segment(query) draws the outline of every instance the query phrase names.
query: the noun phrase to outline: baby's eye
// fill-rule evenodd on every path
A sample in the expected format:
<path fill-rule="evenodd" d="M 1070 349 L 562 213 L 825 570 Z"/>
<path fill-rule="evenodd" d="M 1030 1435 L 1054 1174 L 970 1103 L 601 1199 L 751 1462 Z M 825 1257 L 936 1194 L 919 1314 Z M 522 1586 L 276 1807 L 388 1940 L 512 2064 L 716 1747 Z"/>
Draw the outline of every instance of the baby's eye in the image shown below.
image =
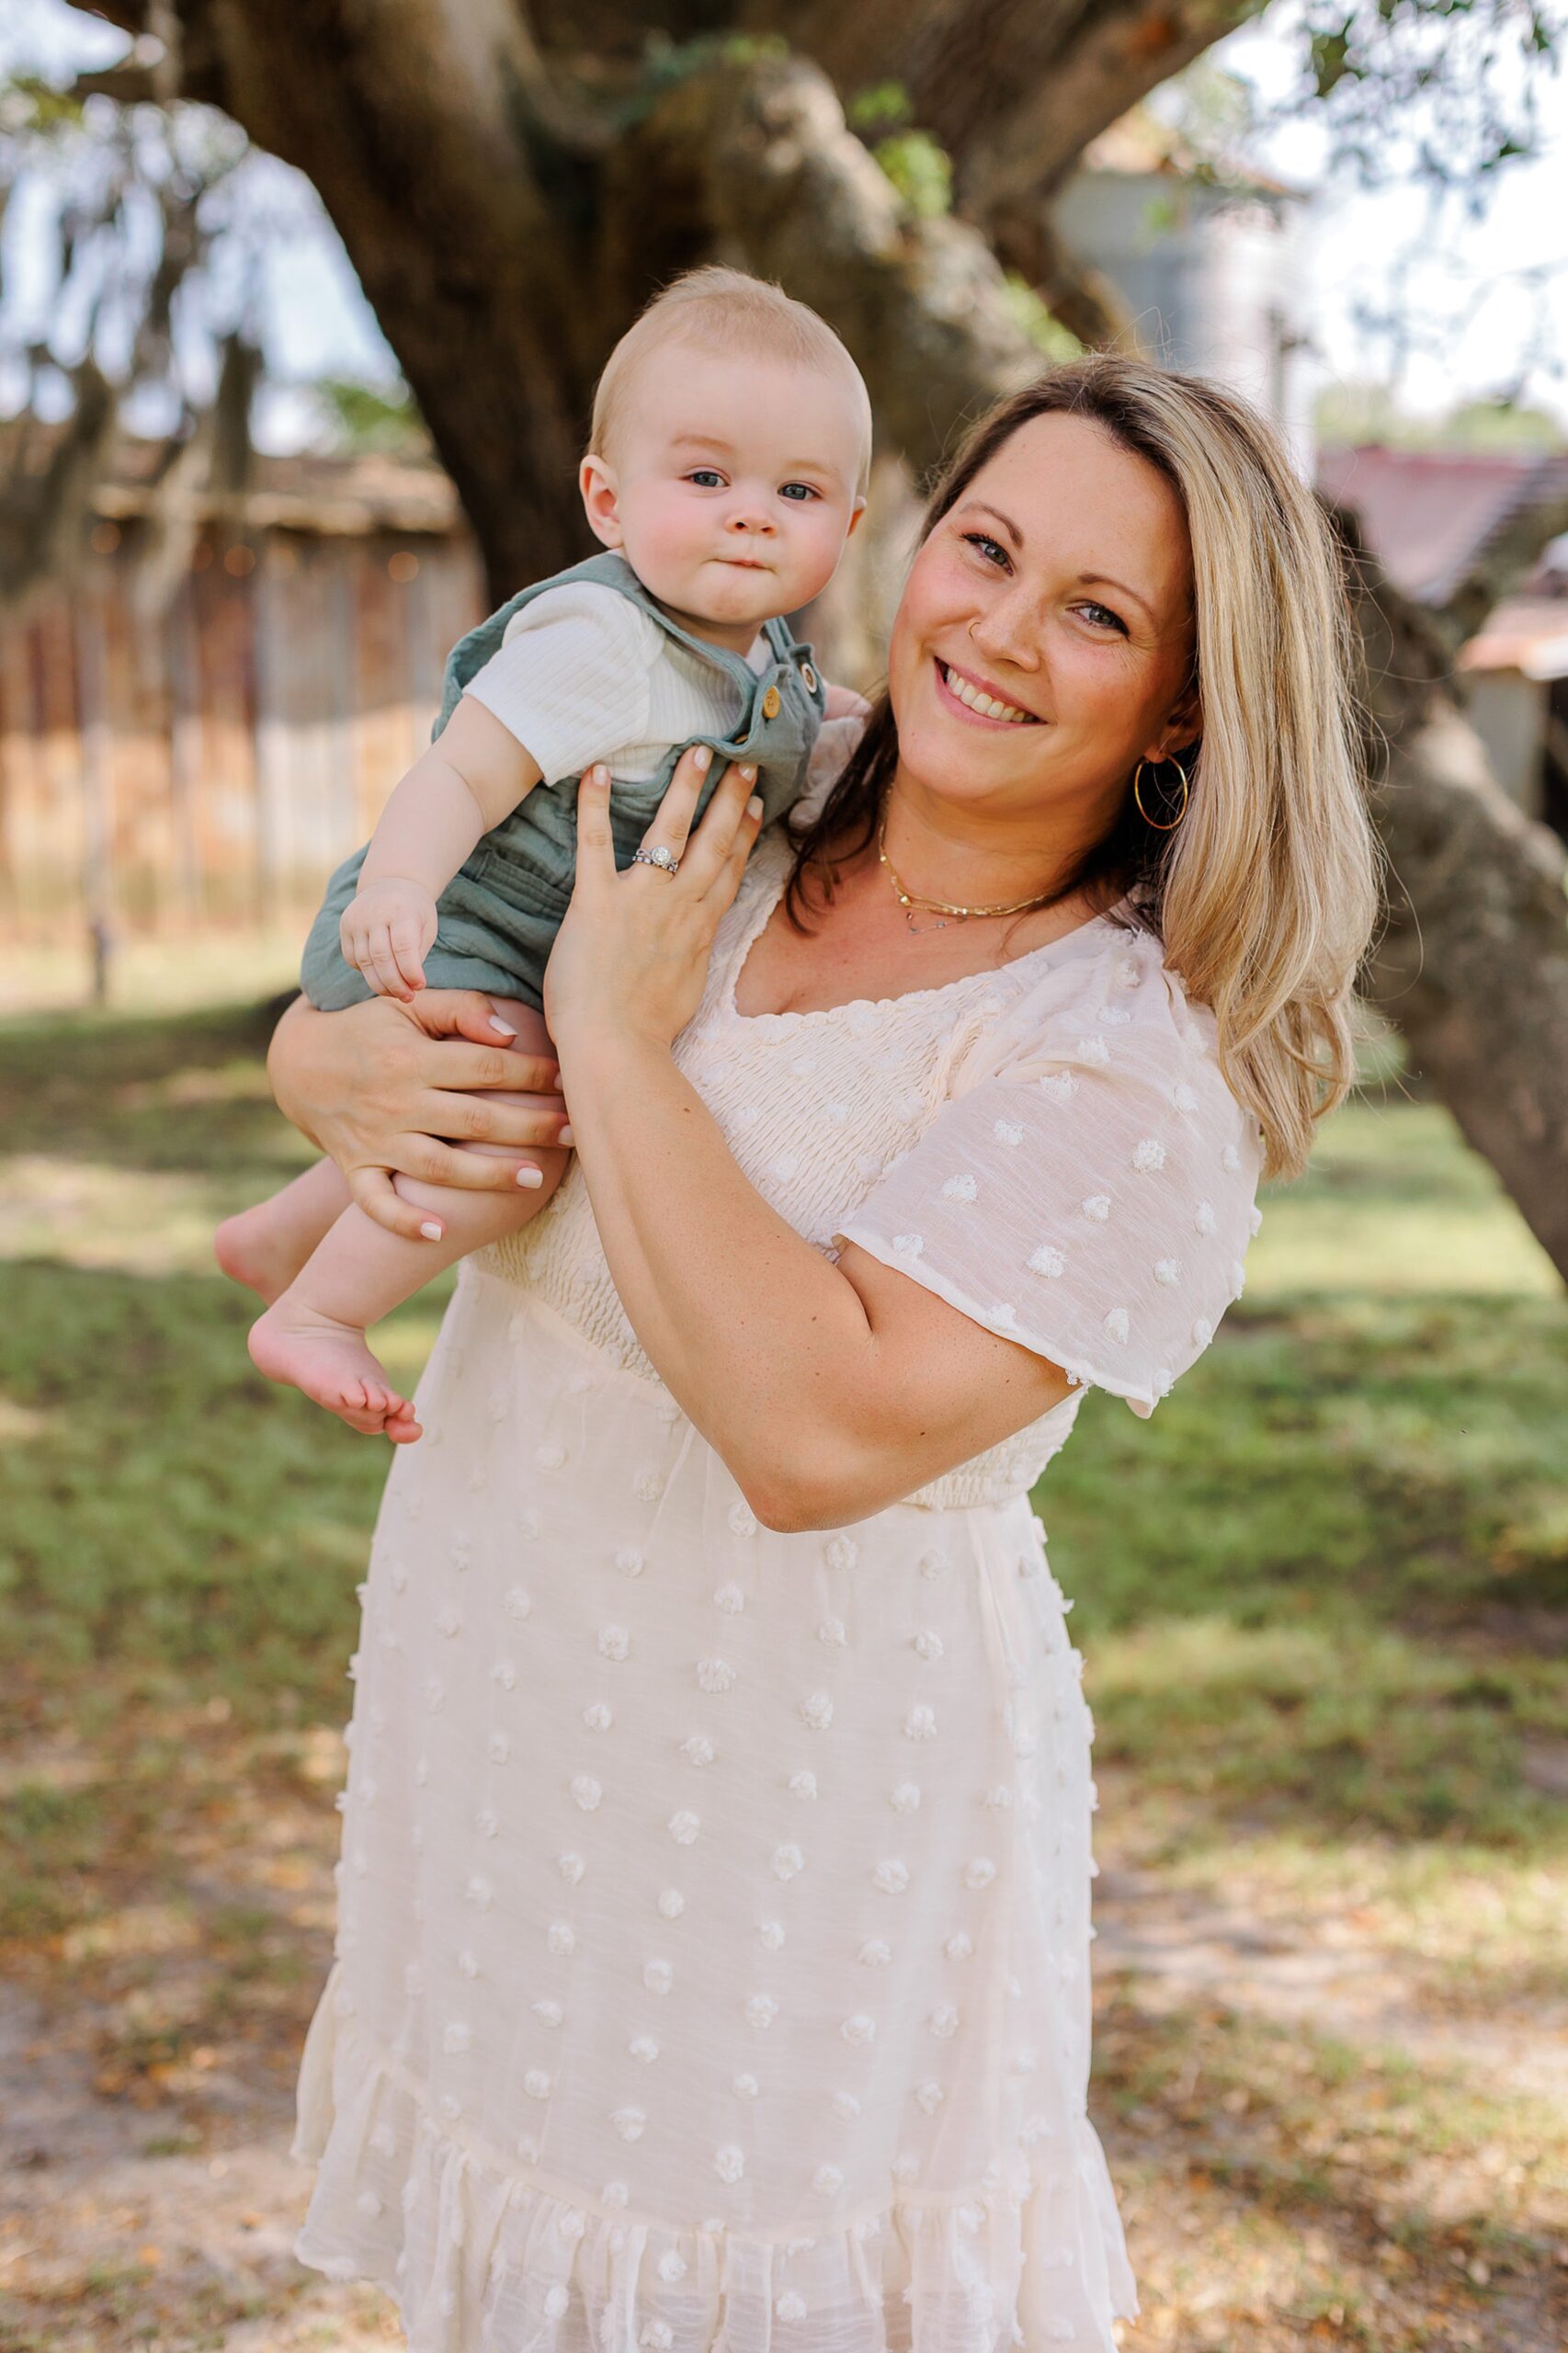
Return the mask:
<path fill-rule="evenodd" d="M 705 488 L 723 487 L 723 476 L 714 469 L 699 468 L 687 474 L 687 479 L 698 486 Z"/>
<path fill-rule="evenodd" d="M 994 539 L 982 532 L 964 533 L 966 543 L 979 550 L 987 563 L 1006 566 L 1009 561 L 1006 549 Z"/>
<path fill-rule="evenodd" d="M 1114 611 L 1095 600 L 1089 600 L 1079 605 L 1075 609 L 1086 614 L 1099 617 L 1091 624 L 1097 630 L 1101 630 L 1108 624 L 1124 636 L 1128 634 L 1125 623 Z"/>
<path fill-rule="evenodd" d="M 801 502 L 818 499 L 821 494 L 814 487 L 799 482 L 790 482 L 782 486 L 780 495 Z"/>

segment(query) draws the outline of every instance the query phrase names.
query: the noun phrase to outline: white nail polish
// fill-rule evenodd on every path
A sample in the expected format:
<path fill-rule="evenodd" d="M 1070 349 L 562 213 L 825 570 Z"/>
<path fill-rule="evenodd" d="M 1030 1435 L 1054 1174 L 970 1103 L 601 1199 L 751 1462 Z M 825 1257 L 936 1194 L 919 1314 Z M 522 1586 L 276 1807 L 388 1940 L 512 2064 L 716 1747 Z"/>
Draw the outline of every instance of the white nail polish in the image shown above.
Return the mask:
<path fill-rule="evenodd" d="M 508 1039 L 517 1036 L 516 1029 L 507 1024 L 497 1016 L 492 1015 L 488 1025 L 494 1029 Z"/>
<path fill-rule="evenodd" d="M 562 1147 L 571 1148 L 574 1143 L 574 1132 L 570 1125 L 563 1125 L 559 1132 L 558 1142 Z"/>
<path fill-rule="evenodd" d="M 435 1222 L 426 1221 L 421 1223 L 420 1232 L 423 1236 L 433 1241 L 437 1241 L 442 1238 L 443 1228 Z"/>
<path fill-rule="evenodd" d="M 517 1181 L 518 1185 L 530 1189 L 539 1188 L 542 1183 L 542 1172 L 535 1167 L 521 1167 L 517 1173 Z"/>

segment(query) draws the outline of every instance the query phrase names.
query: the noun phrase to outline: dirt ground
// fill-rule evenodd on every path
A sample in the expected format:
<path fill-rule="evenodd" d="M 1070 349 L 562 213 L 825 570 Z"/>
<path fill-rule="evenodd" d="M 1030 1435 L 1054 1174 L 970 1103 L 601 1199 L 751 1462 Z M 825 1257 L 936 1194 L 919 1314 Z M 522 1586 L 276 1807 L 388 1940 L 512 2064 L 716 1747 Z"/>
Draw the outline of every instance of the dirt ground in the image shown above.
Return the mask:
<path fill-rule="evenodd" d="M 1456 2014 L 1338 1907 L 1293 1915 L 1244 1889 L 1218 1902 L 1118 1851 L 1116 1778 L 1103 1779 L 1096 1961 L 1100 2022 L 1096 2111 L 1121 2193 L 1145 2310 L 1120 2336 L 1128 2353 L 1271 2353 L 1333 2343 L 1396 2352 L 1559 2353 L 1568 2339 L 1568 2220 L 1512 2143 L 1494 2144 L 1460 2104 L 1446 2161 L 1434 2160 L 1433 2100 L 1475 2081 L 1517 2113 L 1568 2095 L 1568 2020 L 1532 2002 Z M 0 2339 L 9 2353 L 290 2353 L 402 2345 L 394 2308 L 373 2288 L 325 2282 L 291 2256 L 310 2176 L 288 2155 L 298 2049 L 328 1960 L 342 1744 L 329 1732 L 238 1736 L 211 1704 L 185 1723 L 142 1722 L 139 1737 L 176 1735 L 180 1764 L 162 1793 L 164 1835 L 156 1874 L 135 1840 L 97 1926 L 7 1951 L 0 2036 Z M 97 1777 L 115 1759 L 79 1737 L 38 1726 L 11 1769 L 63 1785 Z M 115 1748 L 139 1738 L 133 1707 L 117 1720 Z"/>

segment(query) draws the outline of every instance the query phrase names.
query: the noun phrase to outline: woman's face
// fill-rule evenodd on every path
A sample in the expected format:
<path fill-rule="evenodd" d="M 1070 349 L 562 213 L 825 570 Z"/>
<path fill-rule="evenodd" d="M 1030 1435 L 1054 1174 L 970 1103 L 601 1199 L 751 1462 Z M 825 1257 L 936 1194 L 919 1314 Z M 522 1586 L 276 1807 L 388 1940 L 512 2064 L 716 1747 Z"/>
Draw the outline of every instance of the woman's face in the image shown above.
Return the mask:
<path fill-rule="evenodd" d="M 1122 449 L 1094 421 L 1053 412 L 1024 424 L 982 470 L 921 546 L 892 630 L 889 678 L 903 779 L 932 799 L 1002 814 L 1052 813 L 1092 837 L 1110 823 L 1139 758 L 1157 759 L 1198 733 L 1196 710 L 1178 701 L 1191 667 L 1191 556 L 1184 515 L 1173 488 L 1150 462 Z"/>

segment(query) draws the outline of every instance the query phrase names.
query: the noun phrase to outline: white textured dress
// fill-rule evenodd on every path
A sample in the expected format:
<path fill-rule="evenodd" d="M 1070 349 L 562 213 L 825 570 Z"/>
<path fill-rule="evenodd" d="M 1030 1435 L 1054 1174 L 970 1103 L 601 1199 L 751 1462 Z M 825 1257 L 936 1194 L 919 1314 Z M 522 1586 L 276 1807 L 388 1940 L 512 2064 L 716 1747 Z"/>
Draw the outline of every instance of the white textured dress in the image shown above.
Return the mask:
<path fill-rule="evenodd" d="M 334 1963 L 303 2052 L 295 2153 L 320 2166 L 297 2254 L 310 2267 L 393 2290 L 414 2353 L 992 2353 L 1112 2347 L 1111 2318 L 1137 2308 L 1107 2167 L 1088 2117 L 1091 1721 L 1028 1490 L 1073 1429 L 1082 1389 L 1022 1435 L 847 1530 L 771 1533 L 657 1377 L 622 1314 L 577 1168 L 529 1229 L 465 1265 L 417 1397 L 426 1437 L 393 1459 L 362 1597 Z M 757 1190 L 825 1254 L 843 1237 L 1144 1414 L 1204 1347 L 1241 1282 L 1258 1169 L 1258 1133 L 1220 1076 L 1210 1016 L 1187 1003 L 1155 941 L 1105 917 L 1004 969 L 891 1000 L 746 1018 L 734 1008 L 736 972 L 781 892 L 789 855 L 766 836 L 720 929 L 702 1006 L 675 1049 Z"/>

